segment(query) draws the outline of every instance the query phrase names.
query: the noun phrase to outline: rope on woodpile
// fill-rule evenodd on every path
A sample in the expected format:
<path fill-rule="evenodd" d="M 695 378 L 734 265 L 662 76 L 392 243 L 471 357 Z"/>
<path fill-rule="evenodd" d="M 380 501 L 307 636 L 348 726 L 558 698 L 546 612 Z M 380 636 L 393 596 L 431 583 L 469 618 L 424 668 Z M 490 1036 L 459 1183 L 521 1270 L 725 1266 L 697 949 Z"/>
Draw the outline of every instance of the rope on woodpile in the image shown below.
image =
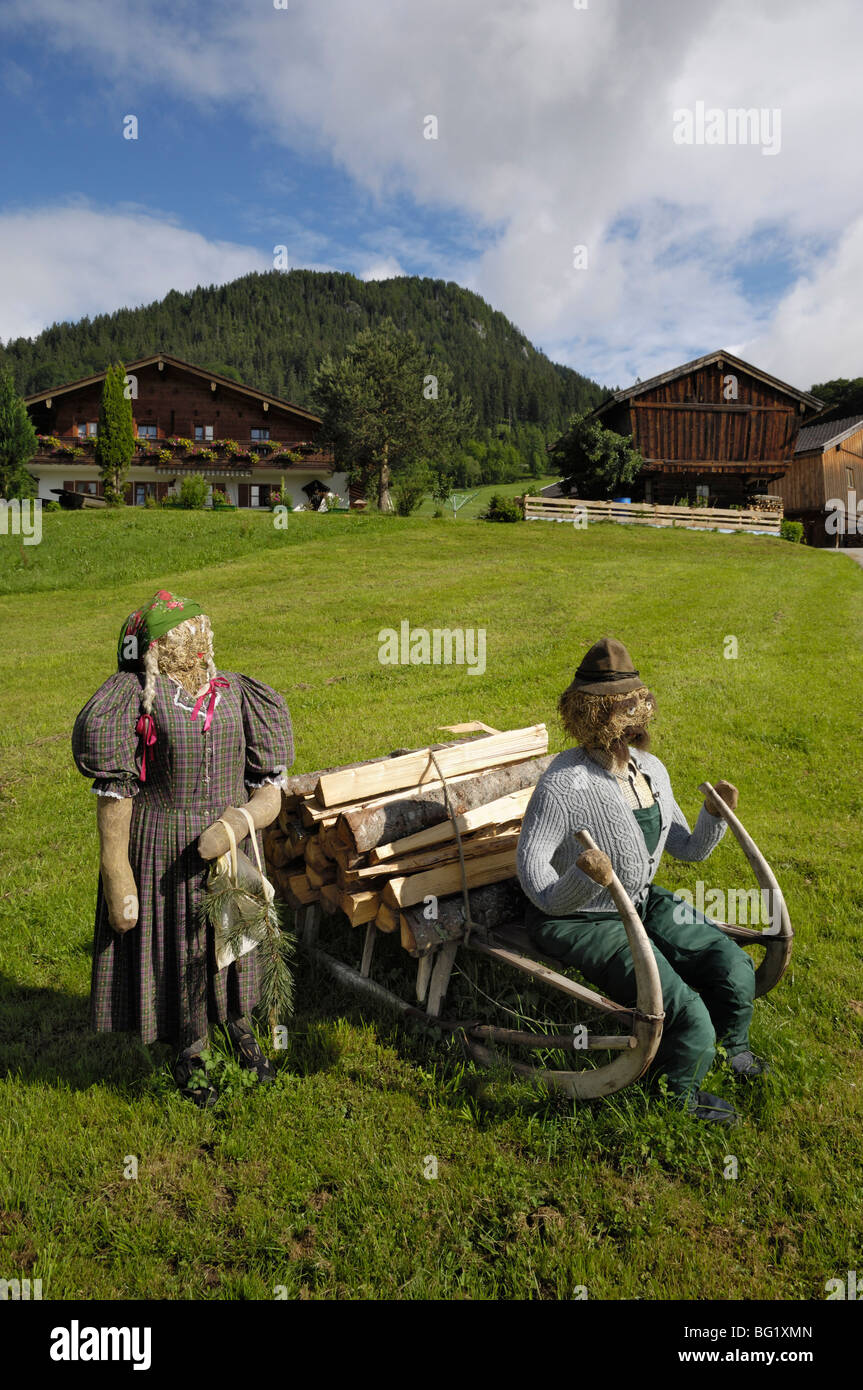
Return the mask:
<path fill-rule="evenodd" d="M 469 893 L 468 889 L 464 856 L 460 832 L 450 798 L 447 782 L 435 756 L 434 750 L 430 749 L 429 754 L 430 759 L 436 771 L 442 786 L 446 811 L 454 831 L 461 874 L 465 921 L 465 945 L 469 942 L 472 930 L 476 925 L 471 917 Z"/>

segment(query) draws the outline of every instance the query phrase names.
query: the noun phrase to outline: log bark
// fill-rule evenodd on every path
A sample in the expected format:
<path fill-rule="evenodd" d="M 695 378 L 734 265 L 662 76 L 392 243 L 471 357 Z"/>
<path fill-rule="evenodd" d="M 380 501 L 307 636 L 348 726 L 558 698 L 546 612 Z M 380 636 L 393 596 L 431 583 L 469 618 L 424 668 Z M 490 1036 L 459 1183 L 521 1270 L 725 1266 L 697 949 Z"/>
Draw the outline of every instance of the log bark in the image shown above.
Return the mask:
<path fill-rule="evenodd" d="M 380 844 L 402 838 L 448 819 L 443 788 L 439 786 L 413 789 L 383 805 L 343 812 L 339 818 L 339 833 L 351 843 L 357 855 L 366 853 Z M 552 760 L 552 755 L 492 768 L 448 782 L 450 800 L 456 815 L 526 787 L 535 785 Z"/>
<path fill-rule="evenodd" d="M 463 840 L 465 836 L 484 829 L 490 834 L 495 834 L 503 827 L 521 822 L 534 788 L 529 787 L 457 816 L 457 828 Z M 378 846 L 369 853 L 370 864 L 387 863 L 404 855 L 418 853 L 438 845 L 448 847 L 455 839 L 455 830 L 451 821 L 446 821 L 406 837 L 401 840 Z"/>
<path fill-rule="evenodd" d="M 438 899 L 436 919 L 428 919 L 422 906 L 410 907 L 402 910 L 400 917 L 403 923 L 403 941 L 412 936 L 417 951 L 422 952 L 446 940 L 461 937 L 464 931 L 464 908 L 462 895 Z M 478 926 L 491 930 L 506 923 L 522 921 L 527 907 L 527 900 L 516 878 L 468 891 L 471 917 Z"/>

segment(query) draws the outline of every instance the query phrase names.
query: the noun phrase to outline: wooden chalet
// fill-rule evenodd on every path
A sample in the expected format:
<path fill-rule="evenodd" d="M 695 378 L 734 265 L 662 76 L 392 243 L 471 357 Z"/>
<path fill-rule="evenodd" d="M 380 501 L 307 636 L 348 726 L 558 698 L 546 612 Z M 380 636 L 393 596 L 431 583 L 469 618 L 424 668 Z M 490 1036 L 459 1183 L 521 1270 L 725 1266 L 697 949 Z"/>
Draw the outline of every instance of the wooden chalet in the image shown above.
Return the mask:
<path fill-rule="evenodd" d="M 803 522 L 807 542 L 812 545 L 836 547 L 863 545 L 863 515 L 858 517 L 858 507 L 863 501 L 863 414 L 805 426 L 798 434 L 792 462 L 786 474 L 775 485 L 782 498 L 786 517 Z M 844 530 L 828 530 L 826 524 L 838 501 L 844 507 L 847 523 Z M 834 502 L 834 508 L 828 509 L 829 502 Z"/>
<path fill-rule="evenodd" d="M 636 480 L 627 490 L 633 501 L 722 507 L 745 506 L 756 496 L 776 492 L 776 483 L 790 468 L 799 429 L 823 408 L 822 402 L 720 349 L 614 394 L 590 414 L 607 428 L 631 437 L 646 462 Z"/>
<path fill-rule="evenodd" d="M 198 473 L 238 507 L 266 507 L 283 478 L 294 505 L 302 505 L 330 490 L 345 494 L 345 476 L 335 474 L 333 456 L 318 443 L 323 421 L 309 411 L 261 391 L 160 352 L 125 365 L 137 438 L 126 490 L 126 503 L 145 506 L 148 498 L 163 499 L 178 488 L 184 475 Z M 48 501 L 62 491 L 101 497 L 103 489 L 95 459 L 96 436 L 105 371 L 31 395 L 26 401 L 41 447 L 27 468 L 38 480 L 39 496 Z"/>

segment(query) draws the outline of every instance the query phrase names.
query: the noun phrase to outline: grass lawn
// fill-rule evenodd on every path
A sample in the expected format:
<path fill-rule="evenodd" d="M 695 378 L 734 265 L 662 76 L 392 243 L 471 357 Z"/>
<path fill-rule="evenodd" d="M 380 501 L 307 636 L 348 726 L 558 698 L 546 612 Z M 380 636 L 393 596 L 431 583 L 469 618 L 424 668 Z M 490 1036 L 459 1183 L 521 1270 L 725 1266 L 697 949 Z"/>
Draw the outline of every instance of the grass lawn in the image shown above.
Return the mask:
<path fill-rule="evenodd" d="M 281 533 L 267 516 L 130 511 L 47 514 L 39 547 L 0 536 L 0 767 L 4 855 L 0 899 L 0 1277 L 42 1278 L 44 1298 L 317 1298 L 569 1298 L 582 1286 L 590 1298 L 823 1299 L 826 1280 L 860 1269 L 863 903 L 860 872 L 863 573 L 844 558 L 761 537 L 594 525 L 583 532 L 548 524 L 494 526 L 471 520 L 294 515 Z M 637 1085 L 601 1103 L 570 1103 L 465 1064 L 457 1047 L 430 1041 L 357 1004 L 301 958 L 292 1038 L 273 1087 L 247 1090 L 226 1061 L 219 1107 L 204 1114 L 177 1097 L 167 1071 L 168 1050 L 87 1032 L 87 1001 L 97 858 L 94 799 L 72 763 L 69 740 L 75 714 L 111 670 L 120 620 L 162 585 L 199 599 L 214 620 L 218 664 L 267 680 L 286 694 L 295 724 L 298 772 L 432 741 L 440 725 L 477 718 L 504 729 L 546 720 L 553 750 L 564 746 L 554 704 L 583 652 L 602 633 L 622 637 L 660 702 L 654 744 L 691 823 L 699 807 L 698 781 L 726 777 L 740 786 L 740 816 L 776 869 L 797 934 L 791 969 L 776 991 L 756 1005 L 753 1043 L 773 1060 L 774 1075 L 739 1099 L 744 1121 L 734 1132 L 697 1126 Z M 380 666 L 377 633 L 406 619 L 414 626 L 486 628 L 487 669 Z M 488 1008 L 489 992 L 520 1014 L 543 1015 L 542 994 L 467 963 L 454 977 L 451 1002 L 465 1013 Z M 663 860 L 657 881 L 668 886 L 750 887 L 752 875 L 729 836 L 703 868 Z M 384 938 L 377 968 L 383 981 L 407 989 L 413 973 L 396 940 Z M 358 962 L 363 934 L 325 918 L 324 937 L 347 961 Z M 727 1074 L 716 1070 L 706 1087 L 732 1096 Z M 733 635 L 739 656 L 723 656 Z"/>
<path fill-rule="evenodd" d="M 459 496 L 469 498 L 459 507 L 455 520 L 476 519 L 487 507 L 492 496 L 497 495 L 508 497 L 523 496 L 530 485 L 540 489 L 553 482 L 558 482 L 559 474 L 549 474 L 537 478 L 523 477 L 516 482 L 484 485 L 478 488 L 466 488 L 459 491 Z M 439 507 L 445 512 L 448 519 L 452 519 L 452 508 L 450 504 L 440 504 L 427 496 L 413 515 L 431 518 Z"/>

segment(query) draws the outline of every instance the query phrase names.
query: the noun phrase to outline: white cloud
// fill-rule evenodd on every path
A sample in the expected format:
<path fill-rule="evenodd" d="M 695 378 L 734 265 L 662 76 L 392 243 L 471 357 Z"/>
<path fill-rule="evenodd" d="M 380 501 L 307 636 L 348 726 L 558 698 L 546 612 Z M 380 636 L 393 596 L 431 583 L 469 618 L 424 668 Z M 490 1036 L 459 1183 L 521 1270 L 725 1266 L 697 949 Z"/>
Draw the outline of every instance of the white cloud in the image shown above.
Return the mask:
<path fill-rule="evenodd" d="M 408 193 L 422 209 L 468 217 L 489 234 L 480 256 L 443 266 L 439 273 L 473 287 L 548 350 L 607 381 L 624 381 L 710 348 L 751 340 L 782 375 L 804 386 L 799 372 L 824 377 L 837 342 L 795 343 L 795 315 L 818 317 L 803 284 L 778 303 L 745 295 L 736 272 L 758 236 L 771 241 L 788 264 L 811 239 L 836 243 L 863 214 L 859 145 L 863 92 L 856 70 L 863 32 L 863 8 L 853 0 L 726 0 L 721 6 L 693 5 L 690 0 L 591 0 L 585 11 L 558 0 L 438 0 L 432 5 L 386 0 L 292 4 L 287 11 L 249 0 L 209 0 L 206 26 L 197 25 L 198 6 L 147 0 L 119 9 L 109 0 L 6 0 L 3 24 L 34 29 L 41 41 L 91 59 L 99 75 L 113 71 L 123 96 L 154 86 L 204 105 L 238 101 L 273 141 L 332 157 L 387 211 L 390 195 Z M 781 109 L 782 151 L 769 159 L 752 147 L 680 147 L 672 139 L 674 110 L 699 102 L 722 108 Z M 856 286 L 844 281 L 848 252 L 817 280 L 817 294 L 836 296 L 845 374 L 863 370 L 861 332 L 840 309 Z M 356 262 L 366 275 L 407 260 L 395 241 L 380 242 Z M 588 245 L 590 270 L 572 270 L 572 246 Z M 430 113 L 438 117 L 439 139 L 423 139 L 423 120 Z M 621 219 L 632 219 L 631 235 L 615 234 Z M 117 279 L 126 299 L 130 278 Z"/>
<path fill-rule="evenodd" d="M 397 260 L 391 256 L 386 256 L 372 262 L 367 266 L 357 272 L 359 278 L 365 281 L 376 281 L 403 276 L 407 273 Z"/>
<path fill-rule="evenodd" d="M 134 208 L 106 211 L 82 205 L 59 208 L 45 208 L 0 214 L 0 338 L 32 337 L 50 323 L 146 303 L 164 296 L 171 288 L 182 291 L 212 283 L 221 283 L 254 270 L 272 269 L 272 260 L 266 261 L 259 249 L 210 240 L 197 233 Z"/>
<path fill-rule="evenodd" d="M 834 254 L 812 264 L 808 272 L 785 297 L 764 333 L 746 342 L 743 355 L 763 365 L 765 369 L 809 385 L 839 377 L 855 376 L 862 373 L 858 286 L 863 282 L 863 217 L 858 217 L 846 232 Z"/>

